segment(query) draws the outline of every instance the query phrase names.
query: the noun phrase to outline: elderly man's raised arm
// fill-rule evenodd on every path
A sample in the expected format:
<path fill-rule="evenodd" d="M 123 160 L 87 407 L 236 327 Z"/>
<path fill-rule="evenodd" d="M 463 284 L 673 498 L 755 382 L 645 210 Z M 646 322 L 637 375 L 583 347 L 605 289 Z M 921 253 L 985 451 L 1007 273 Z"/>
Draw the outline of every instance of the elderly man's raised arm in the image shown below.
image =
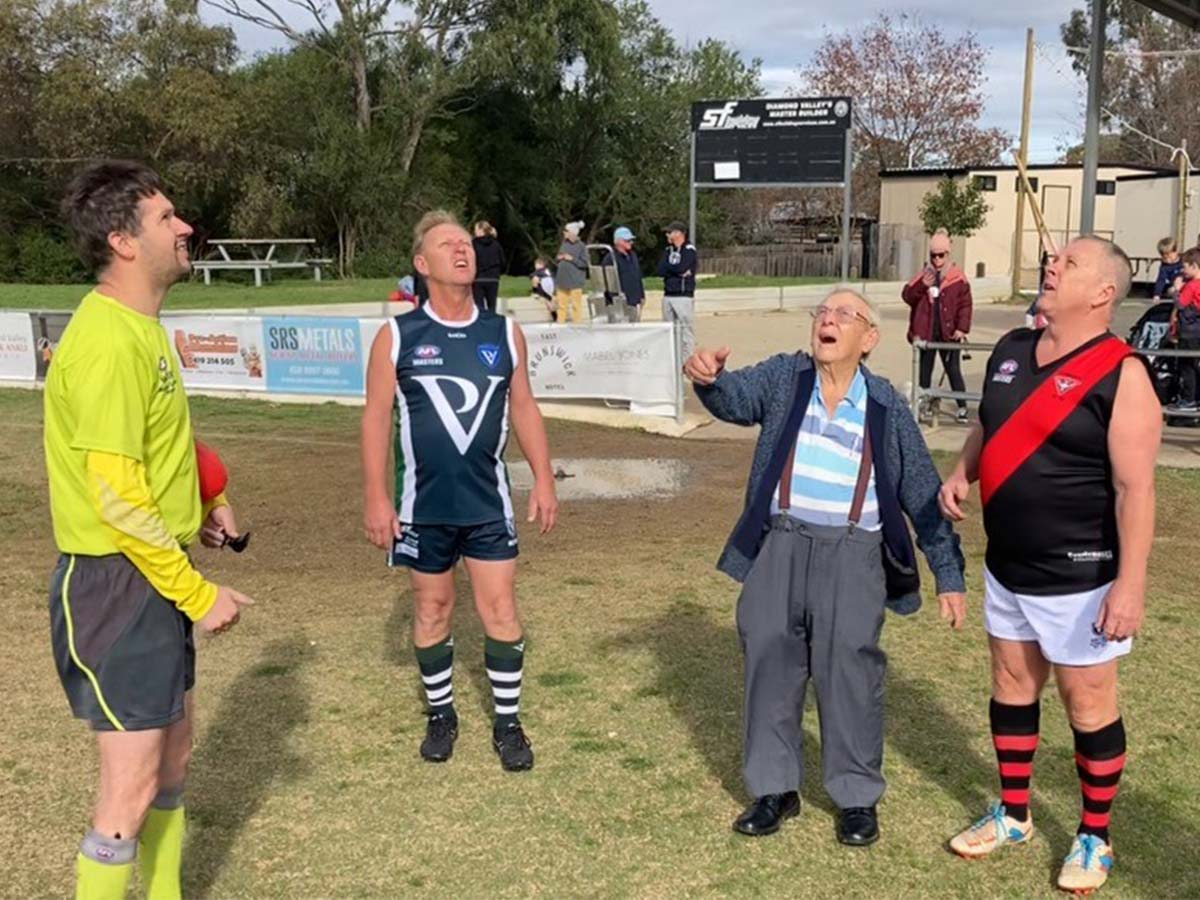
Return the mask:
<path fill-rule="evenodd" d="M 694 383 L 697 396 L 708 411 L 718 419 L 738 425 L 761 424 L 767 400 L 776 391 L 789 389 L 792 355 L 779 354 L 752 366 L 730 371 L 723 368 L 731 352 L 727 346 L 716 350 L 698 349 L 685 364 L 685 373 Z"/>

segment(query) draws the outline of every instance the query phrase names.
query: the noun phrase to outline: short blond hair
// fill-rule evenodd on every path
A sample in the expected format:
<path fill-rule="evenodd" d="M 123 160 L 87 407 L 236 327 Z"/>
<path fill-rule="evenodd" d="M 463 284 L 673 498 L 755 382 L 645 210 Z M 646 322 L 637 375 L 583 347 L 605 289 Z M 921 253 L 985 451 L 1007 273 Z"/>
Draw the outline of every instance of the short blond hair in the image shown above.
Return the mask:
<path fill-rule="evenodd" d="M 1160 255 L 1177 251 L 1177 244 L 1175 238 L 1171 237 L 1164 237 L 1157 242 L 1157 250 Z"/>
<path fill-rule="evenodd" d="M 442 209 L 435 209 L 424 214 L 414 227 L 413 234 L 412 257 L 418 256 L 422 251 L 424 239 L 431 230 L 442 225 L 452 225 L 462 228 L 461 224 L 455 213 Z"/>

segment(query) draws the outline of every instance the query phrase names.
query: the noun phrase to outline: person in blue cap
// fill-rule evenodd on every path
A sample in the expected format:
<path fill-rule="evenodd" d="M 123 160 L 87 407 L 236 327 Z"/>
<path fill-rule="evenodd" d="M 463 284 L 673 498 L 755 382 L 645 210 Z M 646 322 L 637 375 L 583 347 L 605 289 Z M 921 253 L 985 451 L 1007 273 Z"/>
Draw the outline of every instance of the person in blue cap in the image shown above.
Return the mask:
<path fill-rule="evenodd" d="M 631 229 L 622 225 L 614 231 L 613 240 L 616 258 L 615 262 L 617 270 L 619 283 L 627 304 L 627 314 L 630 322 L 640 322 L 642 309 L 645 299 L 645 293 L 640 262 L 633 246 L 635 237 Z"/>

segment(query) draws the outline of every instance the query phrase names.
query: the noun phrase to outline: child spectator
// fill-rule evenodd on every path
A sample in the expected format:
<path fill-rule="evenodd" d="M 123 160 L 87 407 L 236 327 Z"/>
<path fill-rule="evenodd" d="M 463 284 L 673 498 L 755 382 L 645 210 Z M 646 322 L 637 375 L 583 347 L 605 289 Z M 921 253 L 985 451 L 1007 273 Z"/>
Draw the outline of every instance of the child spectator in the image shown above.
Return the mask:
<path fill-rule="evenodd" d="M 1182 254 L 1182 274 L 1184 281 L 1171 316 L 1171 334 L 1177 338 L 1179 350 L 1200 350 L 1200 248 L 1191 248 Z M 1179 406 L 1183 409 L 1197 409 L 1197 388 L 1200 377 L 1200 358 L 1180 358 L 1180 379 L 1181 385 Z"/>
<path fill-rule="evenodd" d="M 543 300 L 553 322 L 557 322 L 557 311 L 555 303 L 555 278 L 548 268 L 546 262 L 543 258 L 539 257 L 535 259 L 535 267 L 531 277 L 531 285 L 533 294 Z"/>
<path fill-rule="evenodd" d="M 1183 265 L 1175 240 L 1169 236 L 1158 241 L 1157 248 L 1160 255 L 1160 266 L 1153 293 L 1154 300 L 1178 297 L 1180 286 L 1179 282 Z"/>

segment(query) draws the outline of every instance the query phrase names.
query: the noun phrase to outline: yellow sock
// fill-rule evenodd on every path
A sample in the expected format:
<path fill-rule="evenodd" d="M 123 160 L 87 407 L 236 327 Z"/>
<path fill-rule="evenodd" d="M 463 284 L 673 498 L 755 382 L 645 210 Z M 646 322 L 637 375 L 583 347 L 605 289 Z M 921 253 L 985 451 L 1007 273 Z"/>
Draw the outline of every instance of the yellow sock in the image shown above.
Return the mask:
<path fill-rule="evenodd" d="M 76 900 L 123 900 L 133 871 L 133 862 L 118 864 L 104 863 L 90 858 L 80 853 L 77 858 Z"/>
<path fill-rule="evenodd" d="M 185 827 L 185 818 L 183 805 L 169 809 L 151 807 L 141 830 L 139 856 L 141 873 L 148 900 L 181 900 L 181 873 L 182 855 Z"/>

